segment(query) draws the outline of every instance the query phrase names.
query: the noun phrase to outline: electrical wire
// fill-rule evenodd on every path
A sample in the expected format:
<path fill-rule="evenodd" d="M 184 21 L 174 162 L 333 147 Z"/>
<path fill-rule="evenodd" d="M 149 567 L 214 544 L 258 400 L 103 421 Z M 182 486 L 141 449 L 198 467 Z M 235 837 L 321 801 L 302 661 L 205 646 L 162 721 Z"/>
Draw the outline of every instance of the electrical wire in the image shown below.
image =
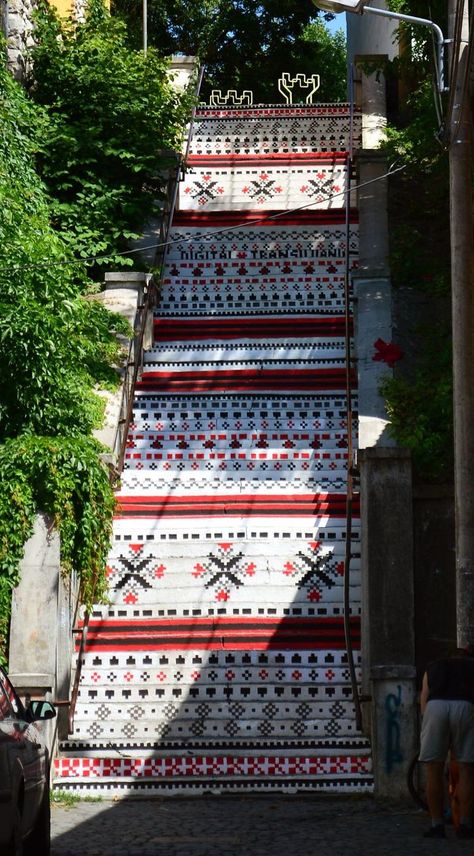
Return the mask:
<path fill-rule="evenodd" d="M 320 203 L 321 199 L 291 209 L 287 209 L 270 215 L 263 215 L 234 225 L 192 235 L 187 238 L 181 238 L 152 244 L 135 249 L 114 253 L 113 258 L 120 256 L 127 256 L 153 249 L 163 249 L 177 244 L 188 243 L 198 240 L 211 240 L 217 235 L 230 233 L 237 230 L 260 223 L 276 220 L 309 208 Z M 0 268 L 0 273 L 8 272 L 15 273 L 22 270 L 30 270 L 47 268 L 89 265 L 93 263 L 104 262 L 112 258 L 111 254 L 100 256 L 91 256 L 80 259 L 57 261 L 49 258 L 43 261 L 25 265 L 11 265 Z M 398 166 L 394 163 L 389 168 L 385 174 L 351 187 L 352 191 L 359 190 L 393 175 L 407 168 L 408 164 L 402 164 Z M 322 194 L 326 202 L 346 195 L 347 190 L 331 194 Z"/>

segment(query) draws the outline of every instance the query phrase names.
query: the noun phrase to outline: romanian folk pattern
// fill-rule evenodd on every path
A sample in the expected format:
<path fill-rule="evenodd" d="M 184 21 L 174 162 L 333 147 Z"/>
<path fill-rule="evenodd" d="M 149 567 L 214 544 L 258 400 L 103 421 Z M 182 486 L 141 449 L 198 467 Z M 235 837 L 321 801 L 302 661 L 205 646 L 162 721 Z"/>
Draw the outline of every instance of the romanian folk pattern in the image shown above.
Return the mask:
<path fill-rule="evenodd" d="M 361 792 L 373 788 L 368 742 L 356 729 L 345 630 L 346 617 L 354 651 L 356 676 L 360 678 L 360 564 L 358 496 L 354 496 L 351 541 L 347 546 L 346 483 L 348 466 L 346 332 L 345 275 L 357 265 L 357 213 L 352 209 L 346 226 L 350 116 L 347 106 L 232 107 L 198 109 L 186 176 L 180 187 L 154 323 L 154 345 L 146 352 L 136 389 L 107 570 L 109 602 L 93 609 L 86 634 L 74 728 L 56 763 L 56 788 L 107 795 L 263 791 Z M 343 616 L 348 545 L 350 614 Z"/>
<path fill-rule="evenodd" d="M 225 161 L 221 164 L 210 158 L 208 163 L 201 164 L 201 159 L 189 157 L 187 174 L 180 186 L 179 197 L 180 210 L 225 211 L 229 209 L 250 210 L 290 210 L 310 204 L 313 209 L 344 208 L 347 191 L 347 168 L 344 162 L 337 162 L 333 157 L 314 165 L 311 156 L 300 161 L 282 160 L 276 165 L 270 164 L 266 166 L 262 162 L 254 166 L 245 159 L 237 160 L 230 165 Z"/>
<path fill-rule="evenodd" d="M 196 155 L 262 155 L 300 153 L 332 153 L 349 151 L 351 136 L 351 121 L 348 107 L 342 108 L 341 112 L 336 113 L 329 109 L 325 112 L 323 108 L 301 108 L 294 108 L 290 115 L 279 115 L 262 117 L 255 113 L 251 116 L 230 114 L 220 117 L 207 111 L 199 117 L 195 124 L 193 143 L 193 150 Z M 360 115 L 355 115 L 353 132 L 353 148 L 360 148 L 361 130 Z"/>

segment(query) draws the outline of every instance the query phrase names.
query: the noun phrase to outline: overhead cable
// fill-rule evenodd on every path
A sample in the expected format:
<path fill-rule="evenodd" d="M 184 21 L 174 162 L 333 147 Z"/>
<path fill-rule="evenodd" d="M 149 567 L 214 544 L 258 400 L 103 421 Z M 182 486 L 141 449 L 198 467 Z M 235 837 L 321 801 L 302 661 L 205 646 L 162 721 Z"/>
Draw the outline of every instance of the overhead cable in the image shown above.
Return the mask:
<path fill-rule="evenodd" d="M 124 257 L 154 249 L 165 249 L 176 244 L 180 244 L 197 240 L 211 240 L 217 235 L 228 233 L 260 223 L 276 220 L 309 208 L 320 203 L 321 199 L 290 209 L 268 215 L 263 215 L 234 225 L 192 235 L 187 238 L 181 238 L 152 244 L 138 248 L 114 253 L 113 258 L 120 256 Z M 111 253 L 101 256 L 91 256 L 80 259 L 75 259 L 59 261 L 50 258 L 42 261 L 24 265 L 11 265 L 0 268 L 0 273 L 9 272 L 13 273 L 23 270 L 31 270 L 45 268 L 76 266 L 89 266 L 94 263 L 106 262 L 112 258 Z M 351 187 L 351 192 L 361 189 L 393 175 L 407 168 L 408 164 L 396 165 L 392 164 L 384 174 L 375 178 Z M 343 190 L 332 194 L 321 194 L 326 201 L 345 196 L 347 191 Z"/>

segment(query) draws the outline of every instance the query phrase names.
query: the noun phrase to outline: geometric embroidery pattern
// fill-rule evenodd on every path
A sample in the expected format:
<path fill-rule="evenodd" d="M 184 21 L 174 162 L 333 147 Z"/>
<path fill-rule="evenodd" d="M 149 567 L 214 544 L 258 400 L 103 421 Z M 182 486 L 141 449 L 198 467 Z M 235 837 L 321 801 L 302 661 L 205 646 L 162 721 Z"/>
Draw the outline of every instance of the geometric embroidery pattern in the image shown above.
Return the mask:
<path fill-rule="evenodd" d="M 270 180 L 268 176 L 265 172 L 259 174 L 257 179 L 250 181 L 249 185 L 243 188 L 242 192 L 258 203 L 262 203 L 267 199 L 271 199 L 282 192 L 282 187 L 276 184 L 275 180 Z"/>
<path fill-rule="evenodd" d="M 255 572 L 255 563 L 246 561 L 242 552 L 235 552 L 231 543 L 220 543 L 216 553 L 210 553 L 206 562 L 196 564 L 192 576 L 205 578 L 205 588 L 213 588 L 215 592 L 215 600 L 224 602 L 228 600 L 231 592 L 235 588 L 243 586 L 245 577 L 253 576 Z"/>
<path fill-rule="evenodd" d="M 143 544 L 130 544 L 128 555 L 122 554 L 114 560 L 109 560 L 107 568 L 107 575 L 110 588 L 121 594 L 124 603 L 132 604 L 137 602 L 140 591 L 152 588 L 156 580 L 162 579 L 165 571 L 165 567 L 162 562 L 151 556 L 143 556 Z"/>
<path fill-rule="evenodd" d="M 207 790 L 307 790 L 351 793 L 372 790 L 369 745 L 356 728 L 345 637 L 344 576 L 348 453 L 345 363 L 345 274 L 357 267 L 358 224 L 353 210 L 346 229 L 351 115 L 347 104 L 199 108 L 172 226 L 153 326 L 156 343 L 146 352 L 136 389 L 108 567 L 109 600 L 91 610 L 72 734 L 57 762 L 57 787 L 106 795 L 136 793 L 181 794 Z M 361 627 L 359 501 L 354 495 L 348 625 L 359 679 Z M 352 145 L 359 146 L 361 121 L 355 114 Z"/>
<path fill-rule="evenodd" d="M 180 208 L 182 212 L 202 209 L 211 212 L 225 211 L 232 207 L 244 210 L 290 210 L 310 201 L 312 209 L 343 209 L 347 178 L 345 163 L 332 161 L 321 165 L 284 163 L 263 170 L 244 163 L 241 168 L 222 165 L 211 174 L 209 169 L 193 163 L 191 155 L 189 162 L 192 167 L 194 178 L 186 178 L 180 189 Z"/>
<path fill-rule="evenodd" d="M 291 118 L 281 115 L 270 118 L 226 116 L 225 120 L 198 110 L 192 149 L 196 154 L 205 155 L 254 154 L 287 152 L 344 152 L 350 147 L 350 122 L 346 114 L 342 112 L 338 115 L 330 110 L 319 109 L 319 113 L 306 109 L 306 113 Z M 356 149 L 361 143 L 361 114 L 354 114 L 354 142 Z"/>
<path fill-rule="evenodd" d="M 195 181 L 183 191 L 190 196 L 193 200 L 197 200 L 200 205 L 204 205 L 208 202 L 214 199 L 224 192 L 224 188 L 215 181 L 211 181 L 211 174 L 204 174 L 201 181 Z"/>
<path fill-rule="evenodd" d="M 330 554 L 323 554 L 321 542 L 309 542 L 307 551 L 299 551 L 294 560 L 286 563 L 283 573 L 288 576 L 297 578 L 297 587 L 306 590 L 308 600 L 312 602 L 320 602 L 325 588 L 331 588 L 337 583 L 337 576 L 342 576 L 344 572 L 344 563 L 336 561 Z"/>

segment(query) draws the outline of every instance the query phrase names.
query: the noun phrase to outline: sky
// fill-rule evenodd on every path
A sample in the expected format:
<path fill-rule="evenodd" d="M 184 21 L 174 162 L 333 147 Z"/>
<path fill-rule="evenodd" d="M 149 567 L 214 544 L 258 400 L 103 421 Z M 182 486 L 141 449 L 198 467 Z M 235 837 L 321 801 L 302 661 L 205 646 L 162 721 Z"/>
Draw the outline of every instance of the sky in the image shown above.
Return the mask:
<path fill-rule="evenodd" d="M 327 23 L 327 26 L 332 35 L 338 30 L 342 29 L 346 35 L 346 13 L 340 13 L 342 14 L 337 14 L 331 22 Z"/>

